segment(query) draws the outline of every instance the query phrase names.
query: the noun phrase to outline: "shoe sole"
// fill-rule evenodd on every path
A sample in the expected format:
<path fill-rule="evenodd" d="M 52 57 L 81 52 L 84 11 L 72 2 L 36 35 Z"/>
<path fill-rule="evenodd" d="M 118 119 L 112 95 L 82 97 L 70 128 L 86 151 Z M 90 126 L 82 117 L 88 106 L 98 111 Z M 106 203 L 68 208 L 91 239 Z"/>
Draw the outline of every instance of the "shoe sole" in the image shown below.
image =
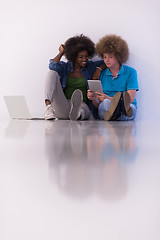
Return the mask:
<path fill-rule="evenodd" d="M 81 104 L 83 100 L 83 96 L 81 91 L 77 89 L 77 90 L 74 91 L 71 98 L 71 109 L 69 115 L 69 119 L 73 121 L 77 120 L 79 116 L 79 112 Z"/>
<path fill-rule="evenodd" d="M 104 120 L 107 121 L 111 120 L 112 117 L 115 111 L 119 101 L 121 97 L 121 92 L 117 92 L 113 97 L 111 101 L 110 107 L 108 111 L 106 112 L 104 116 Z"/>
<path fill-rule="evenodd" d="M 126 115 L 126 116 L 131 117 L 133 113 L 133 111 L 131 107 L 130 106 L 131 100 L 130 95 L 126 92 L 123 93 L 124 104 Z"/>
<path fill-rule="evenodd" d="M 57 118 L 55 117 L 51 116 L 53 117 L 45 117 L 45 120 L 55 120 Z"/>

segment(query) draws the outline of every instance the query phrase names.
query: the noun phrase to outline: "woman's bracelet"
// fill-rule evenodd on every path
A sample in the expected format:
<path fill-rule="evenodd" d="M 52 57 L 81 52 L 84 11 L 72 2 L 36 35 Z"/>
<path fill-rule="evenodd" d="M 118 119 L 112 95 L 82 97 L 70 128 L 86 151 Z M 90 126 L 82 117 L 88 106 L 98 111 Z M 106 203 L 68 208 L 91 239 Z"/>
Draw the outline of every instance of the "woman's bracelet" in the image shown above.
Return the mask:
<path fill-rule="evenodd" d="M 99 67 L 96 67 L 96 68 L 101 70 L 101 71 L 103 70 Z"/>

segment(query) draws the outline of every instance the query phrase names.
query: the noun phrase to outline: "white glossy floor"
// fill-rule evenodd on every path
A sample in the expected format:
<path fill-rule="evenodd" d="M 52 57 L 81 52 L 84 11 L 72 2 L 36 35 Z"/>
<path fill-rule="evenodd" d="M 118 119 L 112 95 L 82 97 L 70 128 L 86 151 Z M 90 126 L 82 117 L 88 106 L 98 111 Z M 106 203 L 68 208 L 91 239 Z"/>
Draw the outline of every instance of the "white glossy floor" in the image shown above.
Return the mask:
<path fill-rule="evenodd" d="M 125 122 L 86 121 L 82 122 L 58 121 L 53 122 L 13 120 L 0 120 L 0 240 L 160 240 L 160 125 L 158 120 Z"/>

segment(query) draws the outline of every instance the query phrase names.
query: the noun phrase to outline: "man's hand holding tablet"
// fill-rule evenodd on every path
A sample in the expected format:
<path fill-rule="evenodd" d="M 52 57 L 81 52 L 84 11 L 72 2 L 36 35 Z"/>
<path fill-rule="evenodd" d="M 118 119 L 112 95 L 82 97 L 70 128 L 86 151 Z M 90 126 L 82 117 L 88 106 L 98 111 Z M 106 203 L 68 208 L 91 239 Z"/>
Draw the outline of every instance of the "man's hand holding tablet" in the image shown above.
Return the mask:
<path fill-rule="evenodd" d="M 96 94 L 99 92 L 99 93 L 103 93 L 103 91 L 102 87 L 101 82 L 100 80 L 88 80 L 89 89 Z"/>
<path fill-rule="evenodd" d="M 102 84 L 101 86 L 101 81 L 99 80 L 88 80 L 89 89 L 87 93 L 87 95 L 88 99 L 93 101 L 97 103 L 98 104 L 99 104 L 99 100 L 101 102 L 106 98 L 111 100 L 113 98 L 111 97 L 110 97 L 107 95 L 103 93 Z M 98 99 L 98 103 L 97 101 Z"/>

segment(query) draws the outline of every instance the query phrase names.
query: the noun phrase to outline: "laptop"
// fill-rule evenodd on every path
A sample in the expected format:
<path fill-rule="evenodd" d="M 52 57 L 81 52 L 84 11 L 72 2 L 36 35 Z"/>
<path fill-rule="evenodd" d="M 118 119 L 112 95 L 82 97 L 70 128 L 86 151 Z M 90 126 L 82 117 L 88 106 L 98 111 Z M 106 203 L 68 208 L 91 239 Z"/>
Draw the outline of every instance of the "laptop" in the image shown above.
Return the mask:
<path fill-rule="evenodd" d="M 16 119 L 29 120 L 44 120 L 44 118 L 38 117 L 32 117 L 29 110 L 26 100 L 24 96 L 4 96 L 4 98 L 9 114 L 12 119 Z"/>

